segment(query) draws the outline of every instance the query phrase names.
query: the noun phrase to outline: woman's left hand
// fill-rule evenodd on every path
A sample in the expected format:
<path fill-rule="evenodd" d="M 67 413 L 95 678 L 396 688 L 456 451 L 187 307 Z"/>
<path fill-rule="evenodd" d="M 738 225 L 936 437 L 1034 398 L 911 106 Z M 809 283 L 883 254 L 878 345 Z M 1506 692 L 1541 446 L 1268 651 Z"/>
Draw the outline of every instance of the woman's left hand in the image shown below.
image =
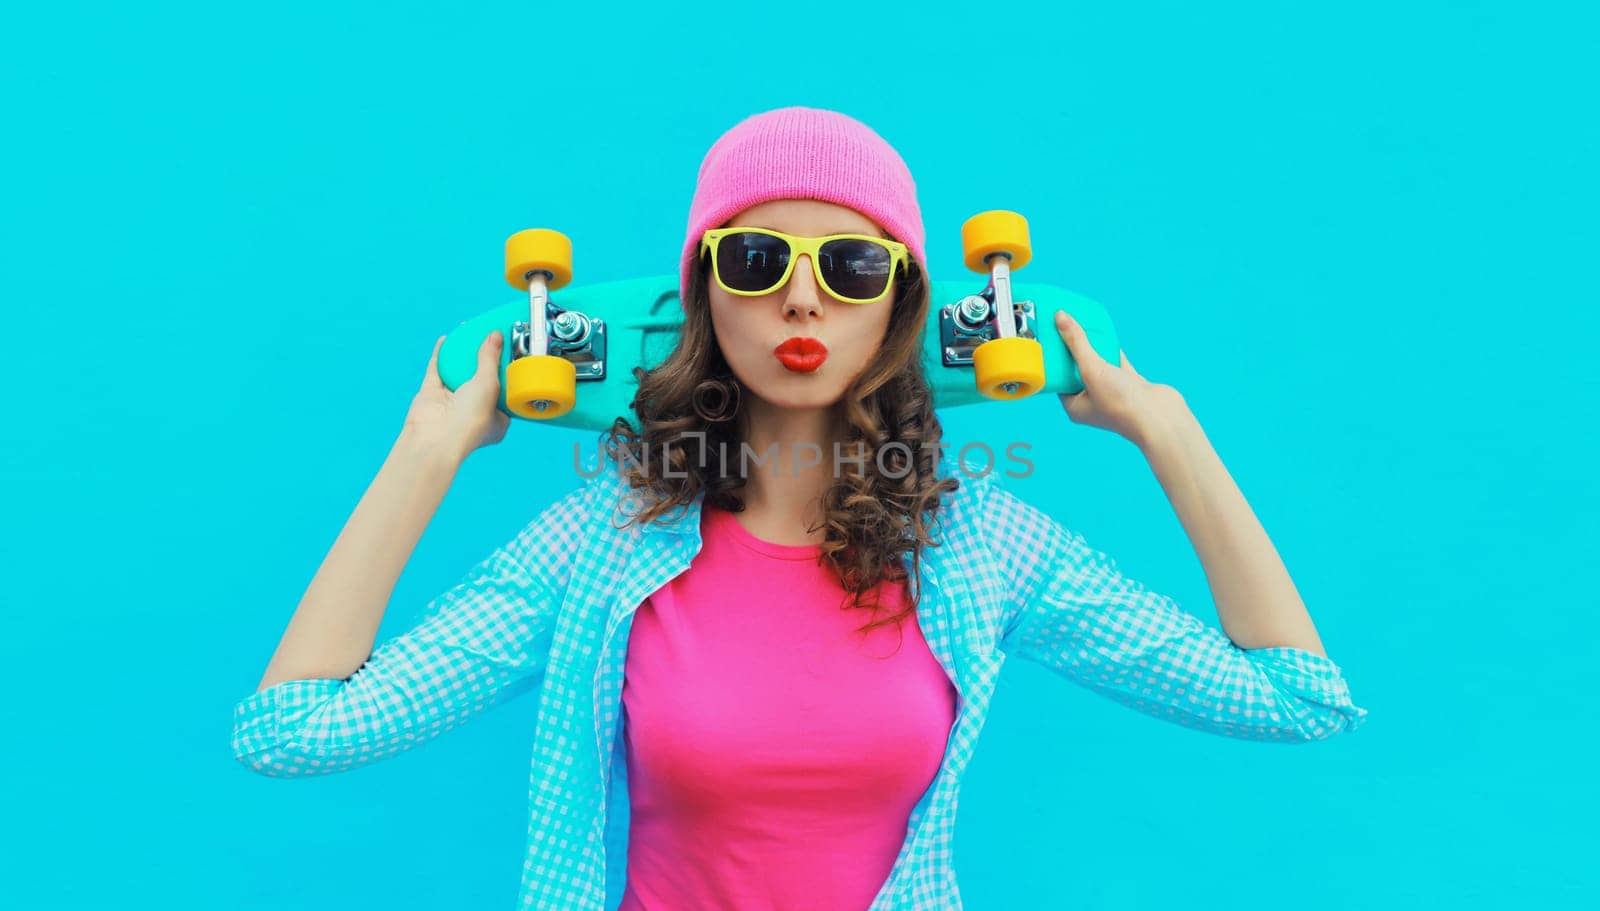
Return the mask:
<path fill-rule="evenodd" d="M 1122 350 L 1118 351 L 1120 365 L 1111 365 L 1091 346 L 1081 326 L 1064 311 L 1058 311 L 1055 318 L 1056 326 L 1076 364 L 1085 389 L 1077 393 L 1058 395 L 1073 423 L 1092 426 L 1113 432 L 1143 448 L 1148 442 L 1153 431 L 1165 421 L 1188 409 L 1177 389 L 1168 385 L 1149 382 L 1140 375 Z"/>

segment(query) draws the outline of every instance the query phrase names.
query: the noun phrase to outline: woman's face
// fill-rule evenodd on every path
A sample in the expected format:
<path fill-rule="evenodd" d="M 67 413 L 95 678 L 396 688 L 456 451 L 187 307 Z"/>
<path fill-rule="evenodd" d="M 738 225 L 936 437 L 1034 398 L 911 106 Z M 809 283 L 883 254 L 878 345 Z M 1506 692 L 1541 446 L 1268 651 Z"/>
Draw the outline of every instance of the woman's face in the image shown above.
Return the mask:
<path fill-rule="evenodd" d="M 746 392 L 780 408 L 819 408 L 837 403 L 847 385 L 865 368 L 882 343 L 894 301 L 892 293 L 874 304 L 842 303 L 818 285 L 808 253 L 798 256 L 788 282 L 771 293 L 753 297 L 730 294 L 709 276 L 709 302 L 714 332 L 725 358 Z M 782 199 L 766 202 L 747 209 L 728 220 L 728 227 L 762 227 L 802 236 L 851 233 L 882 237 L 887 236 L 870 218 L 852 209 L 819 200 Z M 783 342 L 803 336 L 820 341 L 826 353 L 820 365 L 808 370 L 803 358 L 787 363 L 775 352 Z"/>

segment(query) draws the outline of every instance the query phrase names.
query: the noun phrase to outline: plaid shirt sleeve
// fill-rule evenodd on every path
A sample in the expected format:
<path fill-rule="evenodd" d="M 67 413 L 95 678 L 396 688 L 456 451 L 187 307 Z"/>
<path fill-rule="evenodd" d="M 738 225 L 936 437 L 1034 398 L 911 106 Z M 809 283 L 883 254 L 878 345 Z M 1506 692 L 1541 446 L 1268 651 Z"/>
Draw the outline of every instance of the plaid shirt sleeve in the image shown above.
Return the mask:
<path fill-rule="evenodd" d="M 233 710 L 232 748 L 236 759 L 255 772 L 279 778 L 340 772 L 386 758 L 431 739 L 491 707 L 533 689 L 542 677 L 558 609 L 585 518 L 585 487 L 579 487 L 544 510 L 540 516 L 470 570 L 460 582 L 428 603 L 417 626 L 381 644 L 349 678 L 286 680 L 240 700 Z"/>
<path fill-rule="evenodd" d="M 1140 583 L 1119 573 L 1114 559 L 1090 547 L 1083 538 L 1001 487 L 989 485 L 984 516 L 991 546 L 997 554 L 1009 597 L 1000 642 L 1002 651 L 1035 661 L 1096 692 L 1160 719 L 1226 736 L 1267 741 L 1308 742 L 1357 728 L 1368 711 L 1353 704 L 1349 688 L 1338 667 L 1330 659 L 1297 647 L 1242 648 L 1165 596 L 1145 589 Z"/>

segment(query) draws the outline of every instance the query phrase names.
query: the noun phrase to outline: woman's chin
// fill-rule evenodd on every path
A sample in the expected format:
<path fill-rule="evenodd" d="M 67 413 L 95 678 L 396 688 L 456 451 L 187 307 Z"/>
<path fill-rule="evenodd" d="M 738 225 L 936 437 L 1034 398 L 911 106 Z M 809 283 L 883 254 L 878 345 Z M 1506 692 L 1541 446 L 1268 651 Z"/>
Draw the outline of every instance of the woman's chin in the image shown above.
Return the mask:
<path fill-rule="evenodd" d="M 840 401 L 843 390 L 833 379 L 815 372 L 807 374 L 793 373 L 780 366 L 777 370 L 777 375 L 766 379 L 760 388 L 748 390 L 772 407 L 787 409 L 811 409 L 829 407 Z"/>

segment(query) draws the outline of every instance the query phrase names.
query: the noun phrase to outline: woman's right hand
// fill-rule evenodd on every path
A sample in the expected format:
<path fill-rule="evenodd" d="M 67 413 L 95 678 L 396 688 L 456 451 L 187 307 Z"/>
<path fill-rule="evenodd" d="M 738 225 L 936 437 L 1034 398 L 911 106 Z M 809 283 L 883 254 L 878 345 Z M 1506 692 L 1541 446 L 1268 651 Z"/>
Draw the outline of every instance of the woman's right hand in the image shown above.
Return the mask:
<path fill-rule="evenodd" d="M 437 368 L 438 353 L 445 337 L 441 336 L 436 342 L 426 368 L 426 374 L 405 418 L 403 433 L 426 445 L 440 446 L 462 461 L 478 448 L 500 442 L 506 433 L 511 418 L 498 407 L 501 397 L 499 362 L 504 335 L 496 329 L 486 336 L 478 351 L 476 371 L 472 377 L 452 392 L 442 382 Z"/>

